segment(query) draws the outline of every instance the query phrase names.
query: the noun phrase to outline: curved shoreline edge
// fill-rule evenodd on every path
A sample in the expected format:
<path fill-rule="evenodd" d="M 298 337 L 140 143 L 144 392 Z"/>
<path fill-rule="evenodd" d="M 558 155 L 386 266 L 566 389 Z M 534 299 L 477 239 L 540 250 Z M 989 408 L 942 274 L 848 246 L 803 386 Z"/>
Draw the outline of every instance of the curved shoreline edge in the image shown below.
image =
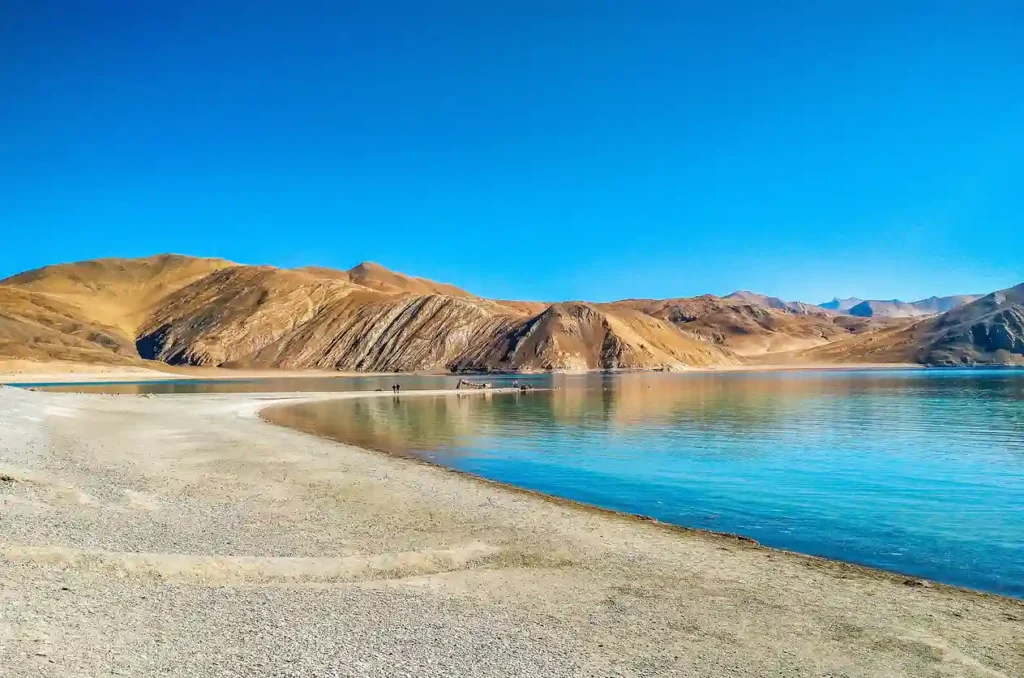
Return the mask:
<path fill-rule="evenodd" d="M 440 464 L 420 456 L 397 454 L 384 448 L 355 443 L 276 421 L 268 414 L 269 410 L 302 406 L 307 403 L 374 397 L 388 397 L 391 393 L 355 392 L 338 392 L 334 398 L 329 394 L 315 394 L 311 397 L 284 398 L 268 403 L 255 403 L 240 409 L 239 416 L 256 418 L 263 422 L 343 446 L 427 466 L 492 488 L 536 498 L 573 509 L 601 515 L 611 519 L 624 520 L 648 525 L 683 536 L 719 539 L 808 561 L 823 568 L 855 572 L 861 575 L 888 579 L 907 586 L 921 586 L 1024 602 L 1022 598 L 951 584 L 897 571 L 770 546 L 742 534 L 681 525 L 660 520 L 648 515 L 615 510 L 553 494 L 490 478 Z M 457 391 L 453 389 L 420 390 L 404 393 L 399 397 L 448 396 L 455 395 L 471 397 L 492 394 L 514 395 L 518 389 L 507 388 L 473 391 Z M 535 389 L 542 392 L 550 389 Z"/>
<path fill-rule="evenodd" d="M 916 363 L 766 363 L 752 362 L 734 365 L 696 366 L 673 372 L 658 370 L 608 369 L 499 372 L 360 372 L 315 370 L 259 369 L 177 366 L 162 363 L 135 367 L 110 367 L 101 365 L 56 363 L 52 365 L 17 369 L 0 359 L 0 385 L 27 386 L 50 384 L 77 385 L 152 383 L 183 381 L 246 381 L 270 379 L 321 379 L 328 378 L 419 377 L 481 378 L 492 376 L 526 377 L 540 375 L 570 375 L 635 373 L 640 374 L 725 374 L 737 372 L 891 371 L 938 369 L 964 369 L 972 366 L 933 366 Z M 977 369 L 1022 367 L 1014 365 L 986 365 L 976 365 Z"/>
<path fill-rule="evenodd" d="M 126 397 L 0 389 L 0 664 L 13 676 L 119 675 L 185 677 L 232 675 L 422 675 L 569 678 L 580 676 L 792 676 L 796 678 L 948 675 L 999 678 L 1024 675 L 1024 601 L 945 585 L 924 585 L 887 572 L 759 546 L 733 537 L 659 523 L 499 484 L 433 464 L 352 446 L 265 421 L 260 411 L 271 405 L 340 397 L 337 393 L 163 395 Z"/>
<path fill-rule="evenodd" d="M 205 399 L 220 402 L 235 402 L 228 408 L 242 419 L 253 419 L 334 444 L 421 465 L 502 491 L 540 499 L 546 502 L 615 519 L 653 526 L 661 530 L 685 536 L 720 539 L 754 548 L 807 560 L 827 569 L 845 569 L 867 576 L 889 579 L 907 586 L 940 588 L 1024 603 L 1023 598 L 942 582 L 907 573 L 766 545 L 753 538 L 735 533 L 681 525 L 663 521 L 647 515 L 615 510 L 489 478 L 443 465 L 419 456 L 398 454 L 383 448 L 354 443 L 275 421 L 266 412 L 278 407 L 291 407 L 321 401 L 394 397 L 393 393 L 376 391 L 284 392 L 246 392 L 206 394 L 198 393 L 176 394 L 112 394 L 41 391 L 49 395 L 97 397 L 179 399 Z M 425 389 L 405 391 L 398 397 L 438 397 L 442 396 L 483 397 L 490 395 L 515 395 L 518 388 L 498 388 L 477 390 Z M 24 384 L 0 384 L 0 389 L 7 388 L 29 391 L 36 390 Z M 543 392 L 551 389 L 535 387 L 534 392 Z"/>

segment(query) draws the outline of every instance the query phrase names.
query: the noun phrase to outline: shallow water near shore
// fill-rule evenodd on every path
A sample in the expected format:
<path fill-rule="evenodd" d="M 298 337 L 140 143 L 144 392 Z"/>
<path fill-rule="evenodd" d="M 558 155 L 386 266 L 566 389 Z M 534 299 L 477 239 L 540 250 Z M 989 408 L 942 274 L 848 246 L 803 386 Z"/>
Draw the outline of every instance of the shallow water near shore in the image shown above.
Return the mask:
<path fill-rule="evenodd" d="M 1024 370 L 912 370 L 709 374 L 623 374 L 549 378 L 554 391 L 463 396 L 390 397 L 328 401 L 274 408 L 273 421 L 356 444 L 418 457 L 473 474 L 610 509 L 651 516 L 664 522 L 749 536 L 767 545 L 837 559 L 1001 594 L 1024 598 Z"/>

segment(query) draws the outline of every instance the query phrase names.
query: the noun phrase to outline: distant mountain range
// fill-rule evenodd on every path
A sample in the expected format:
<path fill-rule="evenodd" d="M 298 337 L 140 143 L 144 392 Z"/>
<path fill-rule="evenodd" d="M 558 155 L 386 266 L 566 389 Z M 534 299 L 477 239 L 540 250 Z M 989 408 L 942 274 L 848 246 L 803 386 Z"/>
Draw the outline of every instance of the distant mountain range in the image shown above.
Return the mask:
<path fill-rule="evenodd" d="M 845 313 L 855 306 L 862 303 L 864 300 L 854 297 L 852 297 L 841 299 L 837 297 L 830 301 L 819 304 L 818 307 L 828 310 L 836 311 L 841 313 Z"/>
<path fill-rule="evenodd" d="M 889 300 L 864 300 L 854 297 L 842 299 L 835 298 L 831 301 L 817 305 L 821 308 L 860 317 L 919 317 L 943 313 L 957 307 L 978 300 L 983 295 L 953 295 L 955 296 L 938 297 L 934 296 L 914 302 L 904 302 L 897 299 Z"/>
<path fill-rule="evenodd" d="M 140 259 L 109 259 L 50 266 L 0 280 L 0 359 L 119 365 L 169 364 L 238 367 L 312 368 L 363 371 L 441 371 L 464 372 L 612 369 L 676 370 L 691 367 L 776 363 L 866 362 L 943 364 L 1024 363 L 1024 285 L 987 295 L 932 298 L 912 303 L 845 299 L 818 306 L 742 291 L 725 296 L 624 300 L 612 303 L 507 301 L 486 299 L 448 284 L 408 276 L 368 262 L 346 270 L 311 267 L 296 269 L 239 265 L 224 260 L 162 255 Z"/>

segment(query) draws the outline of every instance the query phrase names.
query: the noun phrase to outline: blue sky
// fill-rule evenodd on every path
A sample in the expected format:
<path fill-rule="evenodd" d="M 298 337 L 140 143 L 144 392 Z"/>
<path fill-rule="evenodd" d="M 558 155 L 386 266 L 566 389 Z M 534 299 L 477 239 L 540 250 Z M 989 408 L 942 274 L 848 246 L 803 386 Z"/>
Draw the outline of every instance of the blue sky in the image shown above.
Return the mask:
<path fill-rule="evenodd" d="M 348 267 L 362 260 L 457 284 L 487 296 L 552 300 L 682 296 L 747 289 L 816 303 L 840 294 L 884 299 L 988 291 L 1024 282 L 1024 3 L 1016 2 L 516 2 L 180 2 L 3 0 L 0 17 L 0 276 L 50 263 L 106 256 L 138 256 L 169 251 L 256 263 Z"/>

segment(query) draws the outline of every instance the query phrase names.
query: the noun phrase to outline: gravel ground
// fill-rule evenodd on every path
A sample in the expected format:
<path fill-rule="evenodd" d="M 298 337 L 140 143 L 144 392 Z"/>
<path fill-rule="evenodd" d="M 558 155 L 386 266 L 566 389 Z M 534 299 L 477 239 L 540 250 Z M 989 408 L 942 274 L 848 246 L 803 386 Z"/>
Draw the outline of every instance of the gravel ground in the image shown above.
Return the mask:
<path fill-rule="evenodd" d="M 39 393 L 0 387 L 0 676 L 947 676 L 1024 677 L 1024 603 L 759 547 L 740 540 L 671 528 L 537 497 L 420 464 L 330 442 L 263 422 L 253 414 L 273 397 L 236 395 L 134 397 Z"/>

